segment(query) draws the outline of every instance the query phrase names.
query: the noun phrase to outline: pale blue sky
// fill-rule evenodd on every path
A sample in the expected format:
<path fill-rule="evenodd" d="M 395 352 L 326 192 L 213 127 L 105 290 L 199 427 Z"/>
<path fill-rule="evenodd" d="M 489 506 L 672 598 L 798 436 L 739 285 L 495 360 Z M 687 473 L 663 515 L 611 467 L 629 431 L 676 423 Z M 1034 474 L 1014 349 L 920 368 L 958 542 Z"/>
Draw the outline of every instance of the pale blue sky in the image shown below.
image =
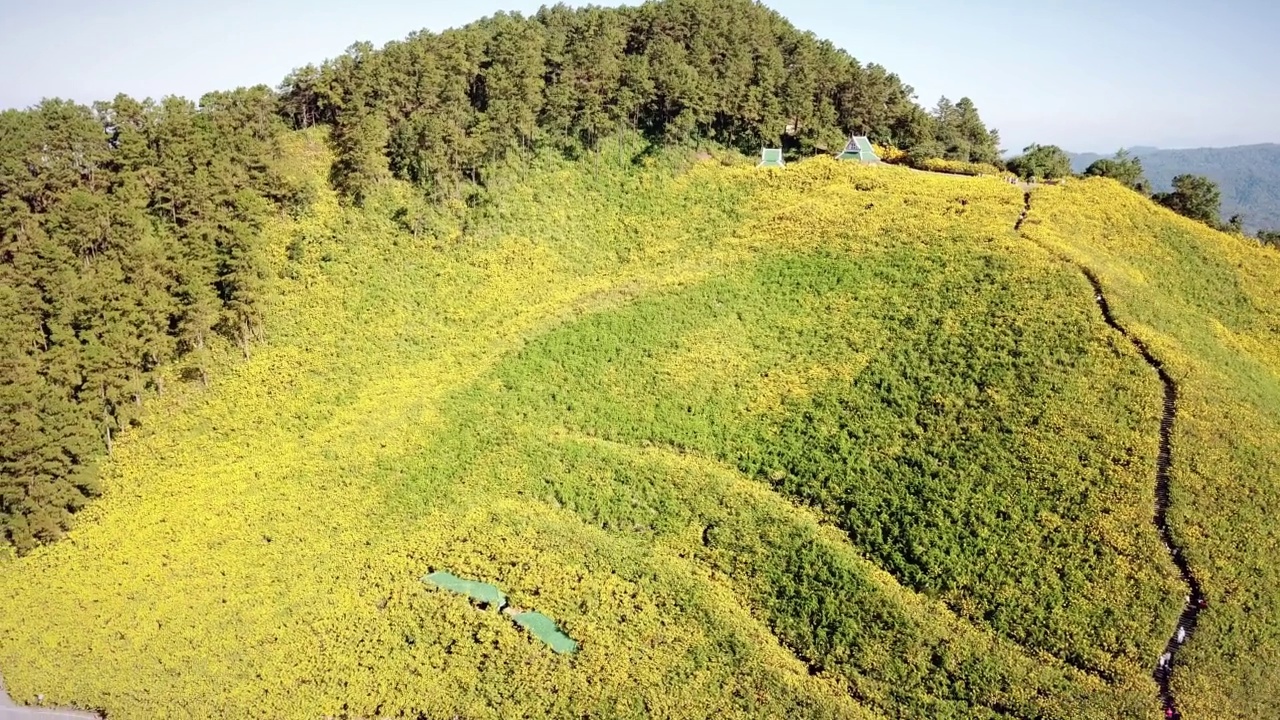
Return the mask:
<path fill-rule="evenodd" d="M 989 124 L 1001 129 L 1005 147 L 1016 150 L 1031 142 L 1056 143 L 1073 150 L 1109 151 L 1124 145 L 1193 146 L 1280 142 L 1280 3 L 1275 0 L 1221 0 L 1199 3 L 1182 0 L 768 0 L 769 4 L 802 28 L 831 40 L 864 62 L 879 62 L 914 86 L 928 107 L 941 95 L 973 97 Z M 89 102 L 123 92 L 140 97 L 179 94 L 195 98 L 209 90 L 262 83 L 275 86 L 291 68 L 337 55 L 355 40 L 369 40 L 379 45 L 422 28 L 442 30 L 502 9 L 532 12 L 542 3 L 537 0 L 347 0 L 0 0 L 0 107 L 26 107 L 47 96 Z"/>

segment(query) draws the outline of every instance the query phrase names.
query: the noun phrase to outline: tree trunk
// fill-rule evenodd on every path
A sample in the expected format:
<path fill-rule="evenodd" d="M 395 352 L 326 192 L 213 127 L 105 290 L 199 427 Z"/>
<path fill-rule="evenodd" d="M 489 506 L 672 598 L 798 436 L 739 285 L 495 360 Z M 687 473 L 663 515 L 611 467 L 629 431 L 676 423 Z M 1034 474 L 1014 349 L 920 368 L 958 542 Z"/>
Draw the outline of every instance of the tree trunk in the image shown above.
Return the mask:
<path fill-rule="evenodd" d="M 108 408 L 107 393 L 107 387 L 105 381 L 100 386 L 100 392 L 103 403 L 103 419 L 105 431 L 104 435 L 108 456 L 112 453 L 113 446 L 111 428 L 112 417 Z"/>

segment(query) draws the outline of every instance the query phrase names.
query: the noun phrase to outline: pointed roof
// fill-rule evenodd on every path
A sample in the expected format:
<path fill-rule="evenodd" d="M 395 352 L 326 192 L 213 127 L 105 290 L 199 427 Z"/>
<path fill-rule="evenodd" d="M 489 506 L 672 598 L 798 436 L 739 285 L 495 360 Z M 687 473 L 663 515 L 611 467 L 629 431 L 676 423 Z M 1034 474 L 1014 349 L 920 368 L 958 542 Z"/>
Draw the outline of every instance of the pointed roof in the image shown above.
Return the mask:
<path fill-rule="evenodd" d="M 762 151 L 762 159 L 760 163 L 757 167 L 765 167 L 780 168 L 786 166 L 781 149 L 771 149 L 767 148 Z"/>
<path fill-rule="evenodd" d="M 865 163 L 876 163 L 881 161 L 868 138 L 864 136 L 852 136 L 846 145 L 844 151 L 836 158 L 840 160 L 855 160 Z"/>

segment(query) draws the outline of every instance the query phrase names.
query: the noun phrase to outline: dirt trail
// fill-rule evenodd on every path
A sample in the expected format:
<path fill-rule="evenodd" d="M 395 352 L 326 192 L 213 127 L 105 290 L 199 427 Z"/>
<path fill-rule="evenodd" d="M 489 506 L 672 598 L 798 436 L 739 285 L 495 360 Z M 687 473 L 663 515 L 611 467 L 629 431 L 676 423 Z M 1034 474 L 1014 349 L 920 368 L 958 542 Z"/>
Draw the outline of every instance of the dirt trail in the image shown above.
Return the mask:
<path fill-rule="evenodd" d="M 1159 450 L 1156 467 L 1154 524 L 1188 591 L 1186 603 L 1162 656 L 1157 661 L 1152 675 L 1159 687 L 1159 698 L 1166 717 L 1181 718 L 1176 699 L 1171 689 L 1171 682 L 1179 650 L 1196 626 L 1199 615 L 1206 607 L 1205 598 L 1201 586 L 1169 528 L 1167 514 L 1170 498 L 1170 468 L 1172 464 L 1171 435 L 1177 416 L 1178 389 L 1175 381 L 1142 340 L 1132 335 L 1116 320 L 1099 279 L 1089 268 L 1064 257 L 1088 279 L 1094 290 L 1095 300 L 1106 323 L 1131 343 L 1149 366 L 1157 372 L 1163 386 L 1163 410 L 1160 428 Z M 1020 231 L 1031 210 L 1032 192 L 1024 193 L 1024 208 L 1014 227 L 1015 231 Z"/>

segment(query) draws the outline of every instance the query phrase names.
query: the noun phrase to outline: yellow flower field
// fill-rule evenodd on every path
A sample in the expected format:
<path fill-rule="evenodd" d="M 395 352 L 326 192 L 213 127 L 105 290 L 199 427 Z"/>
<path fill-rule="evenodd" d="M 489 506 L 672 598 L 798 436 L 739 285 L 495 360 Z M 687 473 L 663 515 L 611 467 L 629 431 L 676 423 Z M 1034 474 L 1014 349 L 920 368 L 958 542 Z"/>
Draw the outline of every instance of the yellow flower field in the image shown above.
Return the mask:
<path fill-rule="evenodd" d="M 421 203 L 404 185 L 386 184 L 364 209 L 342 207 L 326 189 L 304 215 L 268 227 L 278 279 L 265 341 L 246 363 L 228 349 L 208 391 L 186 384 L 150 403 L 141 428 L 122 438 L 104 472 L 105 490 L 64 541 L 0 563 L 0 669 L 15 700 L 106 709 L 112 718 L 197 717 L 1158 717 L 1150 671 L 1178 613 L 1183 589 L 1149 520 L 1161 385 L 1134 350 L 1101 322 L 1088 283 L 1060 254 L 1096 269 L 1125 320 L 1176 370 L 1187 400 L 1177 435 L 1175 524 L 1214 599 L 1177 686 L 1188 711 L 1230 718 L 1271 707 L 1253 693 L 1273 682 L 1279 653 L 1280 575 L 1266 567 L 1279 533 L 1267 519 L 1280 504 L 1280 362 L 1276 256 L 1174 218 L 1107 181 L 1038 190 L 1021 236 L 1012 229 L 1024 206 L 1021 191 L 995 178 L 952 177 L 815 159 L 766 173 L 746 165 L 607 162 L 594 165 L 541 157 L 491 183 L 488 204 L 458 213 L 435 209 L 433 232 L 414 235 L 393 221 L 396 209 Z M 516 604 L 554 617 L 582 649 L 560 657 L 502 618 L 419 581 L 436 568 L 499 585 Z M 327 157 L 317 135 L 290 138 L 292 171 L 321 185 Z"/>

